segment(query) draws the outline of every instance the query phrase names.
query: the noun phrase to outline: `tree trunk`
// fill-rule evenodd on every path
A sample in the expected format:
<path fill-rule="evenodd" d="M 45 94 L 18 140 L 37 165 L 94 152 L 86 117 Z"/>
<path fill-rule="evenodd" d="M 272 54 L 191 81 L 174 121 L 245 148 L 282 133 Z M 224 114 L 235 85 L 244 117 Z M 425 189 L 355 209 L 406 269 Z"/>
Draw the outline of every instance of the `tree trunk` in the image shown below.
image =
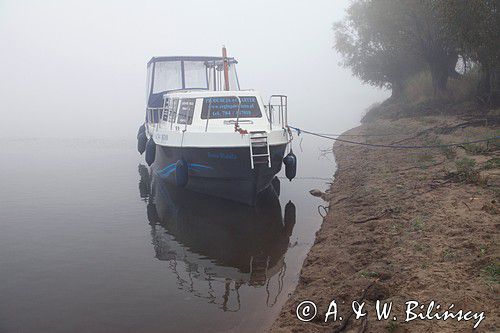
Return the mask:
<path fill-rule="evenodd" d="M 493 107 L 499 107 L 500 105 L 500 64 L 498 64 L 492 71 L 492 76 L 491 85 L 490 90 L 491 88 L 491 102 Z"/>
<path fill-rule="evenodd" d="M 430 70 L 432 79 L 432 83 L 434 92 L 434 98 L 439 98 L 445 96 L 447 92 L 446 88 L 449 75 L 449 71 L 447 66 L 443 66 L 438 64 L 430 64 Z"/>
<path fill-rule="evenodd" d="M 458 54 L 442 54 L 440 55 L 435 55 L 429 59 L 429 67 L 432 79 L 433 88 L 434 92 L 434 98 L 440 98 L 448 96 L 447 89 L 447 85 L 448 79 L 452 73 L 456 72 L 455 71 L 456 64 L 458 60 Z"/>
<path fill-rule="evenodd" d="M 404 86 L 402 82 L 400 81 L 396 81 L 391 83 L 391 88 L 392 92 L 391 95 L 391 99 L 395 100 L 401 98 L 403 94 L 404 88 Z"/>
<path fill-rule="evenodd" d="M 477 96 L 481 103 L 486 105 L 490 105 L 491 85 L 491 77 L 492 75 L 491 70 L 488 66 L 482 65 L 480 71 L 480 75 L 477 92 Z"/>

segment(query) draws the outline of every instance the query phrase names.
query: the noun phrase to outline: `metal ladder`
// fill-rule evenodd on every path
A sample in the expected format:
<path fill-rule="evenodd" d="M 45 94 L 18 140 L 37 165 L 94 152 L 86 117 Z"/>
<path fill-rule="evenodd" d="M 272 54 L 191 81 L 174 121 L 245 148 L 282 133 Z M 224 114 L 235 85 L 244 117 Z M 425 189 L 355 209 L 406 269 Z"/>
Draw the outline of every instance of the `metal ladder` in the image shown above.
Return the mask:
<path fill-rule="evenodd" d="M 248 134 L 250 134 L 249 138 L 250 142 L 250 153 L 251 169 L 254 169 L 256 164 L 267 164 L 270 169 L 271 165 L 270 152 L 269 144 L 267 138 L 267 131 L 255 131 Z"/>

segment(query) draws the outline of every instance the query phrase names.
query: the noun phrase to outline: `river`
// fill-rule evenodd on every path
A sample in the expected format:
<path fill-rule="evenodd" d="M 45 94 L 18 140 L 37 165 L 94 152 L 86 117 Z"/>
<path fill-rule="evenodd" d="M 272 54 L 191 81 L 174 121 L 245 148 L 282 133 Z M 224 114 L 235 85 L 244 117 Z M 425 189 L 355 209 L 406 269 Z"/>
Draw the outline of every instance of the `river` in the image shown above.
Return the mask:
<path fill-rule="evenodd" d="M 307 193 L 312 188 L 326 189 L 335 169 L 333 155 L 320 152 L 331 143 L 299 137 L 294 142 L 294 151 L 298 158 L 297 180 L 290 182 L 280 174 L 273 188 L 264 193 L 255 208 L 175 189 L 152 179 L 147 168 L 135 149 L 135 141 L 122 139 L 0 139 L 1 184 L 0 189 L 0 332 L 227 332 L 254 332 L 268 329 L 297 283 L 302 263 L 314 240 L 314 236 L 322 221 L 317 208 L 323 201 Z"/>

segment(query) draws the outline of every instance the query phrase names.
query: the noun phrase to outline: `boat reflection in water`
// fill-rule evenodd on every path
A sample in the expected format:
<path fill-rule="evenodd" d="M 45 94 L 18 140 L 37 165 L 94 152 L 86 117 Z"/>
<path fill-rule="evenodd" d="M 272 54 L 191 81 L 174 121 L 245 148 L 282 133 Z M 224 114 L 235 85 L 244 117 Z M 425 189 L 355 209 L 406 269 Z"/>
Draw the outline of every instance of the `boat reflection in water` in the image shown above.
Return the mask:
<path fill-rule="evenodd" d="M 265 302 L 268 306 L 273 306 L 282 290 L 286 266 L 284 256 L 289 246 L 289 241 L 295 222 L 295 206 L 291 201 L 286 204 L 283 212 L 278 198 L 279 192 L 279 181 L 276 177 L 271 186 L 260 194 L 254 207 L 200 194 L 182 189 L 169 184 L 156 177 L 150 181 L 147 167 L 140 165 L 139 172 L 141 179 L 139 183 L 140 196 L 147 201 L 147 214 L 151 227 L 152 241 L 157 259 L 168 262 L 169 267 L 175 276 L 179 288 L 217 305 L 224 311 L 238 311 L 241 306 L 240 289 L 243 285 L 265 288 L 267 294 Z"/>

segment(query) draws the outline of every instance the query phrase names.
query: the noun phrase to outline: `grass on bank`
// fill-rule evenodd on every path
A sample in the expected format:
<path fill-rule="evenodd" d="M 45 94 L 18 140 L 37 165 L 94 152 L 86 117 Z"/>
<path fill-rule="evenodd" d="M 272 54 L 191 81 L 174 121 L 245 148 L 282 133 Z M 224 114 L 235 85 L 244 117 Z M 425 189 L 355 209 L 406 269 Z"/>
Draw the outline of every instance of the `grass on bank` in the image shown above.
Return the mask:
<path fill-rule="evenodd" d="M 483 268 L 482 272 L 484 277 L 490 282 L 498 284 L 500 281 L 500 264 L 498 263 L 492 263 Z"/>
<path fill-rule="evenodd" d="M 426 71 L 421 72 L 408 79 L 405 83 L 401 96 L 394 98 L 390 98 L 383 102 L 370 105 L 367 110 L 362 120 L 365 124 L 379 118 L 396 119 L 404 117 L 416 117 L 428 115 L 463 114 L 467 114 L 476 113 L 482 109 L 478 104 L 477 93 L 477 87 L 479 86 L 480 74 L 477 67 L 472 67 L 463 75 L 458 74 L 448 79 L 447 86 L 447 91 L 438 95 L 435 93 L 430 72 Z M 429 119 L 422 118 L 425 122 Z"/>
<path fill-rule="evenodd" d="M 459 77 L 451 78 L 448 81 L 448 96 L 442 96 L 440 97 L 446 99 L 450 102 L 458 103 L 473 100 L 479 81 L 479 73 L 476 67 Z M 404 91 L 404 96 L 409 103 L 416 104 L 428 102 L 434 99 L 434 90 L 432 84 L 432 78 L 429 71 L 425 71 L 415 75 L 407 81 Z"/>

